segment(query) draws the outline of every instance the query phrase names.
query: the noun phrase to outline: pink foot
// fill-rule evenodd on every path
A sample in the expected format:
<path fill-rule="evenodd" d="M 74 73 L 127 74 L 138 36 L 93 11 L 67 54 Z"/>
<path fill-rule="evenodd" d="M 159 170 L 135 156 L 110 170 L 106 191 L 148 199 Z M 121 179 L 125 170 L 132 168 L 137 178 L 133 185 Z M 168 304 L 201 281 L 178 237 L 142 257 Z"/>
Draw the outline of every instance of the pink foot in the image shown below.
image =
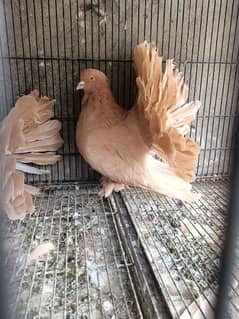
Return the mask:
<path fill-rule="evenodd" d="M 110 196 L 113 192 L 113 191 L 118 192 L 124 189 L 125 187 L 125 185 L 123 184 L 116 183 L 105 177 L 102 177 L 101 180 L 101 189 L 99 193 L 97 194 L 101 197 L 105 197 L 106 198 Z"/>

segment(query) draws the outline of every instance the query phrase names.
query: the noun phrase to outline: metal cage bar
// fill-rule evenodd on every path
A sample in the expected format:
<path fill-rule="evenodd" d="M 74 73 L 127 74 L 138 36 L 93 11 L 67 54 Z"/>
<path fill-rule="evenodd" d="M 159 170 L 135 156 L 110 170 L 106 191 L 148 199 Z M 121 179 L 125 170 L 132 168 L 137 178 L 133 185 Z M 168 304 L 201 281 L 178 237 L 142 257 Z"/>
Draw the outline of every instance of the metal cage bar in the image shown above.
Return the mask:
<path fill-rule="evenodd" d="M 164 2 L 146 1 L 90 1 L 86 0 L 73 2 L 66 0 L 58 1 L 52 0 L 29 3 L 28 1 L 2 0 L 0 17 L 1 23 L 1 80 L 4 85 L 0 88 L 0 99 L 5 108 L 1 108 L 2 117 L 14 103 L 16 96 L 35 88 L 57 100 L 55 116 L 63 121 L 62 135 L 67 141 L 60 152 L 64 159 L 52 169 L 52 181 L 94 180 L 97 176 L 82 159 L 76 150 L 75 144 L 74 130 L 80 107 L 80 96 L 73 91 L 79 79 L 79 70 L 90 66 L 100 68 L 109 76 L 113 91 L 121 105 L 128 107 L 132 105 L 135 95 L 135 81 L 132 66 L 132 49 L 137 43 L 146 39 L 155 41 L 165 59 L 174 57 L 190 86 L 190 98 L 200 99 L 202 103 L 195 126 L 191 128 L 191 136 L 201 144 L 202 149 L 199 158 L 197 172 L 199 176 L 225 176 L 230 174 L 233 129 L 237 119 L 236 102 L 238 95 L 238 69 L 238 45 L 236 38 L 238 31 L 238 1 L 175 1 Z M 44 178 L 35 177 L 34 182 L 45 182 Z"/>

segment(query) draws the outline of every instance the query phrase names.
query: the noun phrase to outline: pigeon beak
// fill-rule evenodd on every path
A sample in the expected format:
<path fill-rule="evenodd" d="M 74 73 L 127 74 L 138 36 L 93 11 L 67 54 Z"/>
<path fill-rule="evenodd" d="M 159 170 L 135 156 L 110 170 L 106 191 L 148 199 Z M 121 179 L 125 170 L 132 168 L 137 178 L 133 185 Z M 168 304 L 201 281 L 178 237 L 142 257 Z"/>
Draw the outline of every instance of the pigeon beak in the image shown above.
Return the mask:
<path fill-rule="evenodd" d="M 76 89 L 77 90 L 83 90 L 85 85 L 85 82 L 84 81 L 80 81 L 77 86 Z"/>

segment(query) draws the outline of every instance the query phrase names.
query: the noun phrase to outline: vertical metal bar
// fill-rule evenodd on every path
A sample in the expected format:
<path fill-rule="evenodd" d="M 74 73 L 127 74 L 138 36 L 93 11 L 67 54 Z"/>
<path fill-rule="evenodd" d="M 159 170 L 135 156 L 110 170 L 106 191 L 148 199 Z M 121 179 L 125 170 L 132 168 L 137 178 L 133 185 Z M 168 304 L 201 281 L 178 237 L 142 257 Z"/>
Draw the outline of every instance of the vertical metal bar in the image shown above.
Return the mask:
<path fill-rule="evenodd" d="M 150 18 L 151 16 L 150 23 L 150 29 L 149 40 L 151 43 L 152 39 L 152 32 L 153 18 L 153 0 L 151 0 L 151 4 L 150 8 L 151 6 L 150 13 Z"/>
<path fill-rule="evenodd" d="M 85 39 L 84 44 L 85 44 L 84 47 L 85 55 L 86 65 L 85 65 L 87 69 L 88 64 L 87 61 L 87 37 L 86 22 L 86 0 L 84 0 L 84 4 L 83 2 L 84 6 L 84 41 Z"/>
<path fill-rule="evenodd" d="M 157 13 L 156 26 L 157 24 L 156 31 L 156 46 L 159 50 L 158 44 L 158 40 L 159 28 L 159 13 L 160 3 L 158 0 L 157 5 Z M 162 56 L 162 51 L 160 53 Z"/>
<path fill-rule="evenodd" d="M 127 23 L 128 23 L 127 18 L 127 4 L 126 0 L 124 2 L 124 60 L 126 60 L 126 49 L 127 43 L 126 39 L 127 29 L 128 28 Z M 126 62 L 124 62 L 123 75 L 123 92 L 126 92 L 127 88 L 126 87 Z M 124 94 L 124 107 L 126 107 L 126 94 Z"/>
<path fill-rule="evenodd" d="M 69 149 L 70 153 L 73 153 L 75 149 L 74 141 L 75 135 L 75 129 L 77 120 L 76 113 L 76 94 L 74 78 L 74 57 L 73 50 L 74 46 L 73 41 L 73 27 L 72 18 L 73 20 L 72 13 L 72 1 L 69 1 L 69 10 L 70 28 L 71 32 L 70 33 L 70 38 L 71 58 L 71 80 L 72 86 L 69 90 L 69 93 L 71 93 L 73 97 L 72 100 L 73 105 L 72 106 L 72 110 L 73 112 L 72 117 L 72 121 L 70 125 L 70 130 L 73 134 L 73 136 L 69 138 L 73 140 L 71 141 Z M 75 168 L 71 170 L 72 173 L 71 180 L 73 180 L 77 178 L 77 163 L 79 159 L 80 158 L 76 155 L 72 154 L 70 158 L 70 163 L 74 161 L 73 168 Z M 77 9 L 77 28 L 78 26 L 78 13 L 79 11 Z M 76 47 L 79 49 L 79 46 Z M 76 40 L 79 41 L 79 39 Z"/>
<path fill-rule="evenodd" d="M 27 32 L 28 43 L 29 55 L 30 65 L 30 69 L 31 75 L 30 73 L 31 79 L 31 89 L 34 89 L 33 73 L 32 56 L 32 50 L 30 36 L 30 31 L 29 14 L 29 8 L 27 0 L 25 0 L 26 10 L 26 16 L 27 26 L 27 30 L 28 34 Z"/>
<path fill-rule="evenodd" d="M 45 61 L 46 53 L 46 49 L 45 36 L 44 19 L 44 15 L 43 4 L 42 0 L 41 1 L 40 5 L 41 19 L 42 30 L 43 44 L 43 54 L 44 60 L 43 58 L 44 68 L 44 87 L 45 89 L 44 96 L 46 93 L 47 97 L 49 92 L 48 89 L 48 79 L 46 65 L 46 59 Z M 39 176 L 39 181 L 41 182 L 45 182 L 47 181 L 47 177 L 45 176 Z M 30 33 L 28 36 L 28 37 L 30 41 Z M 39 63 L 38 60 L 37 63 Z M 51 176 L 48 177 L 51 178 Z M 31 55 L 30 58 L 31 60 Z M 51 171 L 52 173 L 52 168 Z"/>
<path fill-rule="evenodd" d="M 231 284 L 231 280 L 233 271 L 233 264 L 236 256 L 235 252 L 239 229 L 239 198 L 238 194 L 239 184 L 239 130 L 237 125 L 236 140 L 234 156 L 233 171 L 233 175 L 231 189 L 231 201 L 228 218 L 227 219 L 228 226 L 226 232 L 226 238 L 223 251 L 221 265 L 221 271 L 219 283 L 219 287 L 216 310 L 215 318 L 220 319 L 229 318 L 227 317 L 229 303 L 228 302 L 228 297 Z"/>
<path fill-rule="evenodd" d="M 77 40 L 77 53 L 76 68 L 80 71 L 80 62 L 81 58 L 80 47 L 80 34 L 79 29 L 80 31 L 79 24 L 79 1 L 77 0 L 76 5 L 77 13 L 76 20 L 77 28 L 76 26 Z M 78 166 L 80 169 L 80 179 L 82 175 L 82 170 L 83 165 L 81 156 L 80 155 L 76 155 L 75 158 L 75 178 L 78 178 L 79 174 L 78 170 Z M 74 114 L 76 114 L 76 110 L 74 107 Z M 78 105 L 77 112 L 78 110 L 78 109 L 80 105 Z M 79 79 L 80 78 L 76 79 L 79 80 Z M 80 76 L 80 72 L 79 73 Z M 73 64 L 74 66 L 74 63 Z M 74 89 L 75 91 L 75 88 Z M 77 123 L 77 120 L 76 121 Z"/>
<path fill-rule="evenodd" d="M 137 26 L 137 43 L 139 43 L 139 33 L 140 19 L 140 0 L 138 0 L 138 6 L 137 19 L 138 19 L 137 23 L 138 21 Z"/>
<path fill-rule="evenodd" d="M 205 113 L 206 107 L 206 95 L 208 83 L 208 79 L 209 69 L 210 64 L 208 60 L 207 68 L 206 83 L 206 85 L 204 97 L 204 104 L 202 110 L 203 113 Z M 204 64 L 203 62 L 202 69 L 200 79 L 200 85 L 199 96 L 203 95 L 202 94 L 202 90 L 201 89 L 203 78 L 204 68 Z M 207 32 L 205 32 L 203 42 L 203 58 L 205 58 L 206 48 L 206 36 Z M 212 3 L 208 0 L 208 3 L 206 13 L 206 29 L 208 26 L 209 11 L 210 3 Z M 204 122 L 202 122 L 199 140 L 200 145 L 201 144 L 203 133 Z M 215 9 L 216 5 L 214 0 L 213 5 L 213 16 L 211 20 L 213 25 L 214 22 L 215 14 Z M 212 39 L 212 34 L 211 36 L 209 48 L 209 60 L 211 55 Z M 200 164 L 200 160 L 202 156 L 202 154 L 199 154 L 198 161 Z M 203 175 L 204 167 L 204 163 L 202 169 L 201 167 L 201 172 L 200 174 Z M 198 50 L 200 46 L 200 39 L 198 42 Z M 197 131 L 197 122 L 196 124 L 196 133 Z M 199 172 L 197 168 L 197 174 L 199 174 Z M 206 149 L 206 144 L 204 146 Z M 203 151 L 206 152 L 206 150 Z M 201 29 L 200 32 L 201 34 Z"/>
<path fill-rule="evenodd" d="M 24 38 L 23 34 L 23 30 L 22 13 L 21 4 L 20 0 L 18 0 L 19 13 L 20 25 L 20 29 L 21 39 L 18 39 L 18 43 L 20 42 L 22 44 L 22 48 L 23 56 L 24 57 L 26 56 L 25 53 L 25 44 L 24 46 L 25 41 L 23 40 Z M 24 74 L 24 91 L 28 90 L 27 89 L 27 85 L 26 78 L 27 80 L 26 67 L 26 61 L 23 57 Z"/>
<path fill-rule="evenodd" d="M 36 5 L 34 1 L 33 4 L 33 16 L 34 20 L 35 38 L 36 50 L 37 58 L 36 62 L 37 66 L 38 86 L 38 89 L 41 95 L 42 92 L 41 88 L 40 73 L 40 69 L 38 61 L 39 55 L 38 38 L 38 28 L 36 18 L 37 17 L 36 10 Z M 33 183 L 37 182 L 35 181 L 38 180 L 39 182 L 39 177 L 36 177 L 34 174 L 32 177 Z"/>
<path fill-rule="evenodd" d="M 147 8 L 147 2 L 149 1 L 145 0 L 144 3 L 144 15 L 143 30 L 143 35 L 145 41 L 146 33 L 146 22 Z"/>
<path fill-rule="evenodd" d="M 182 50 L 183 34 L 183 27 L 184 21 L 185 5 L 185 1 L 183 1 L 182 17 L 182 29 L 181 33 L 180 46 L 180 53 L 178 58 L 179 62 L 180 63 L 181 63 L 182 55 Z"/>
<path fill-rule="evenodd" d="M 54 98 L 55 96 L 55 82 L 54 73 L 53 60 L 53 56 L 52 39 L 52 32 L 51 19 L 50 4 L 50 0 L 48 0 L 47 4 L 48 8 L 48 14 L 49 32 L 49 38 L 50 54 L 51 72 L 52 76 L 51 78 L 52 92 Z M 56 165 L 57 176 L 53 176 L 53 179 L 57 182 L 59 183 L 59 178 L 60 174 L 59 173 L 59 162 L 58 162 L 54 165 Z"/>
<path fill-rule="evenodd" d="M 86 0 L 84 0 L 83 4 L 84 12 L 84 48 L 85 56 L 84 54 L 85 62 L 85 66 L 87 69 L 88 65 L 88 58 L 87 41 L 88 43 L 87 39 L 86 16 Z M 83 159 L 81 164 L 82 175 L 82 179 L 86 179 L 87 177 L 86 170 L 86 166 L 84 161 Z"/>
<path fill-rule="evenodd" d="M 15 26 L 15 20 L 13 10 L 12 0 L 10 0 L 11 19 L 12 20 L 13 32 L 14 45 L 15 57 L 17 56 L 17 47 L 16 43 L 17 43 L 16 39 Z M 18 64 L 17 58 L 15 61 L 16 61 L 17 80 L 17 86 L 18 90 L 17 92 L 19 96 L 20 93 L 20 78 Z"/>
<path fill-rule="evenodd" d="M 209 143 L 209 153 L 208 164 L 207 169 L 205 175 L 209 174 L 210 163 L 212 151 L 213 144 L 214 126 L 216 111 L 216 107 L 217 105 L 215 103 L 214 107 L 212 120 L 211 127 L 211 138 Z M 221 19 L 221 13 L 222 1 L 220 1 L 219 12 L 219 14 L 217 26 L 217 32 L 215 48 L 214 57 L 214 61 L 215 63 L 216 59 L 217 49 L 218 43 L 218 39 L 220 23 L 222 23 Z M 216 84 L 216 88 L 215 99 L 217 99 L 218 95 L 218 90 L 221 71 L 221 64 L 219 64 L 219 68 L 217 80 L 215 82 L 215 70 L 216 64 L 214 63 L 213 67 L 213 74 L 212 81 L 217 83 Z M 225 27 L 227 12 L 228 6 L 228 2 L 226 2 L 226 12 L 223 12 L 224 18 L 223 24 L 223 28 L 222 41 L 224 40 L 225 32 Z M 212 88 L 209 97 L 209 102 L 210 108 L 208 112 L 209 119 L 210 119 L 210 112 L 212 104 L 212 100 L 213 90 Z M 209 120 L 208 121 L 206 130 L 206 134 L 207 138 L 209 136 L 208 131 L 209 133 Z M 218 140 L 219 138 L 218 134 L 219 130 L 219 122 L 216 136 Z M 214 153 L 214 162 L 216 158 L 216 153 L 217 151 L 215 148 Z M 222 58 L 222 51 L 223 47 L 221 47 L 220 61 Z M 222 107 L 222 102 L 220 106 L 220 112 L 219 112 L 221 115 Z M 204 152 L 203 161 L 204 163 L 205 161 L 205 156 L 206 152 Z M 226 69 L 225 71 L 224 75 L 226 73 Z"/>
<path fill-rule="evenodd" d="M 4 64 L 7 62 L 2 58 L 0 58 L 1 63 L 2 67 L 1 82 L 3 83 L 2 85 L 4 88 L 3 92 L 4 96 L 4 100 L 5 108 L 4 106 L 5 112 L 4 116 L 5 114 L 6 116 L 8 112 L 7 107 L 7 96 L 6 81 L 5 68 Z M 0 53 L 2 56 L 2 44 L 0 40 Z"/>
<path fill-rule="evenodd" d="M 94 62 L 94 36 L 93 38 L 94 33 L 93 26 L 93 4 L 92 0 L 90 0 L 91 8 L 90 12 L 91 16 L 90 22 L 91 28 L 91 33 L 90 31 L 91 37 L 91 64 L 93 68 L 95 67 Z M 86 41 L 88 40 L 86 39 L 85 39 Z"/>
<path fill-rule="evenodd" d="M 163 19 L 162 34 L 162 44 L 161 55 L 165 56 L 164 47 L 164 37 L 165 31 L 164 33 L 165 29 L 165 13 L 166 1 L 163 1 Z"/>
<path fill-rule="evenodd" d="M 169 35 L 168 44 L 168 49 L 167 56 L 169 59 L 170 55 L 170 51 L 171 35 L 171 27 L 172 11 L 172 0 L 170 0 L 170 8 L 169 19 L 168 24 L 169 22 L 169 26 L 168 37 Z"/>
<path fill-rule="evenodd" d="M 176 50 L 177 42 L 178 26 L 178 18 L 179 14 L 177 14 L 176 19 L 176 27 L 174 41 L 175 39 L 174 44 L 174 58 L 176 58 Z M 178 12 L 179 3 L 178 0 L 177 1 L 176 8 L 176 12 Z M 184 32 L 181 32 L 181 36 L 182 34 Z M 180 59 L 179 62 L 180 63 L 181 63 Z"/>
<path fill-rule="evenodd" d="M 235 103 L 237 103 L 238 95 L 238 91 L 236 90 L 236 86 L 238 79 L 238 72 L 239 56 L 239 52 L 237 52 L 237 60 L 235 73 L 235 77 L 233 87 L 232 101 L 231 102 L 230 110 L 229 114 L 232 115 L 232 112 L 234 99 L 235 97 Z M 237 5 L 236 25 L 235 30 L 235 36 L 233 46 L 233 53 L 234 51 L 235 51 L 234 46 L 236 42 L 238 33 L 237 28 L 238 28 L 239 12 L 239 2 Z M 234 119 L 237 120 L 235 117 L 231 117 L 229 118 L 228 129 L 226 133 L 226 142 L 228 139 L 229 131 L 229 127 L 233 125 Z M 224 153 L 224 157 L 222 171 L 224 174 L 225 170 L 225 161 L 226 157 Z M 232 152 L 230 150 L 229 157 L 229 163 L 230 165 L 230 161 Z M 232 139 L 229 144 L 230 146 L 231 149 L 232 147 Z M 238 116 L 238 112 L 234 115 Z M 232 134 L 232 138 L 234 135 L 235 134 Z M 232 57 L 233 59 L 233 54 L 232 52 Z M 223 130 L 223 135 L 225 134 Z"/>
<path fill-rule="evenodd" d="M 100 0 L 97 0 L 97 16 L 98 14 L 97 23 L 97 27 L 98 31 L 97 29 L 98 34 L 97 38 L 98 46 L 97 55 L 98 65 L 97 67 L 101 68 L 101 62 L 100 64 L 101 54 L 101 45 L 100 28 Z"/>
<path fill-rule="evenodd" d="M 45 36 L 44 19 L 44 18 L 43 1 L 41 0 L 40 6 L 41 10 L 41 19 L 42 29 L 43 45 L 43 56 L 45 59 L 46 55 L 46 51 Z M 44 77 L 45 91 L 48 96 L 48 84 L 47 75 L 46 66 L 46 62 L 44 62 Z"/>
<path fill-rule="evenodd" d="M 205 133 L 206 138 L 204 141 L 204 145 L 201 147 L 204 147 L 204 153 L 199 155 L 199 157 L 204 158 L 202 159 L 203 165 L 201 169 L 201 175 L 205 175 L 205 164 L 207 161 L 206 162 L 207 145 L 209 137 L 209 136 L 206 135 L 208 130 L 210 122 L 210 117 L 207 118 L 207 124 L 205 120 L 203 121 L 202 122 L 200 136 L 200 144 L 202 143 L 203 137 L 203 131 L 206 124 L 206 134 Z M 212 48 L 212 44 L 213 32 L 211 29 L 211 34 L 210 39 L 208 61 L 207 66 L 206 85 L 205 83 L 204 99 L 203 112 L 205 115 L 206 108 L 207 96 L 209 80 L 210 60 Z M 213 11 L 211 19 L 212 23 L 212 30 L 213 28 L 215 19 L 216 5 L 216 1 L 214 1 L 213 4 Z M 213 66 L 213 77 L 214 79 L 215 71 L 215 63 Z M 202 83 L 203 73 L 203 69 L 202 71 L 201 76 L 201 85 Z M 210 113 L 210 108 L 208 111 L 208 117 Z M 220 2 L 220 12 L 221 10 L 221 0 Z M 200 88 L 200 97 L 201 95 L 201 86 Z M 206 34 L 205 36 L 205 44 L 206 42 Z M 208 15 L 209 7 L 208 9 L 207 13 Z M 204 68 L 204 63 L 203 66 Z"/>
<path fill-rule="evenodd" d="M 120 58 L 120 28 L 121 24 L 120 17 L 121 9 L 120 5 L 120 1 L 118 1 L 117 4 L 118 8 L 117 12 L 118 16 L 118 31 L 117 29 L 118 37 L 118 41 L 117 45 L 118 51 L 117 59 L 118 57 L 117 64 L 117 99 L 119 102 L 120 92 L 120 67 L 121 63 L 119 62 Z"/>
<path fill-rule="evenodd" d="M 193 37 L 190 58 L 190 66 L 189 75 L 189 79 L 191 79 L 193 63 L 193 56 L 195 41 L 196 36 L 195 35 L 196 21 L 195 21 L 194 20 L 193 27 Z M 194 19 L 196 20 L 196 17 L 198 7 L 197 6 L 198 2 L 196 1 L 194 5 L 195 8 L 194 13 Z M 190 131 L 189 135 L 192 136 L 192 126 L 190 126 Z M 194 92 L 193 99 L 195 99 L 195 86 L 194 88 Z M 196 140 L 196 135 L 195 133 L 194 139 Z M 189 24 L 188 27 L 190 27 Z M 198 41 L 199 43 L 199 38 Z M 196 77 L 194 78 L 196 79 Z M 194 81 L 196 82 L 196 80 Z M 190 19 L 189 20 L 190 22 Z M 196 67 L 197 69 L 197 66 Z"/>
<path fill-rule="evenodd" d="M 112 8 L 111 13 L 111 20 L 112 18 L 111 25 L 111 84 L 113 81 L 113 56 L 114 58 L 113 54 L 114 46 L 113 40 L 114 36 L 114 1 L 111 1 Z"/>
<path fill-rule="evenodd" d="M 225 115 L 226 115 L 226 109 L 225 107 L 224 111 L 222 107 L 223 103 L 221 103 L 219 111 L 219 115 L 217 132 L 216 137 L 217 135 L 217 139 L 215 148 L 222 148 L 223 144 L 224 131 L 226 119 L 226 117 L 223 117 L 222 130 L 222 134 L 220 139 L 219 136 L 219 129 L 221 121 L 223 110 Z M 227 47 L 226 54 L 226 63 L 228 62 L 229 62 L 229 48 L 230 36 L 232 33 L 233 19 L 234 5 L 234 1 L 233 1 L 231 9 L 230 20 L 230 24 L 229 31 Z M 224 173 L 218 170 L 220 170 L 220 161 L 222 153 L 226 152 L 227 151 L 220 150 L 218 160 L 217 170 L 215 171 L 216 150 L 214 154 L 214 155 L 212 171 L 212 175 L 217 174 L 223 173 L 222 174 Z M 229 87 L 231 82 L 231 78 L 232 64 L 229 64 L 229 76 L 228 83 L 226 91 L 226 96 L 227 96 L 226 100 L 228 100 L 229 92 Z M 225 90 L 226 71 L 226 64 L 225 66 L 225 70 L 223 80 L 223 86 L 221 91 L 221 95 L 223 98 L 224 88 Z M 236 24 L 236 28 L 235 28 L 232 52 L 234 52 L 234 48 L 236 36 L 236 32 L 238 19 L 237 18 Z M 221 49 L 220 60 L 222 59 L 223 46 Z M 231 107 L 230 110 L 231 110 L 233 103 L 231 103 Z M 237 11 L 237 16 L 238 14 L 238 9 Z M 215 111 L 214 113 L 214 118 L 215 116 Z M 218 91 L 218 87 L 217 85 L 217 89 Z M 224 33 L 224 28 L 223 31 Z M 219 143 L 220 140 L 220 145 Z"/>
<path fill-rule="evenodd" d="M 10 56 L 11 53 L 10 52 L 9 40 L 8 29 L 7 17 L 6 8 L 5 0 L 3 0 L 2 4 L 3 4 L 4 21 L 5 25 L 6 35 L 7 49 L 9 61 L 10 80 L 12 95 L 12 100 L 13 102 L 15 98 L 15 94 L 13 86 L 13 81 L 12 66 L 12 62 Z"/>
<path fill-rule="evenodd" d="M 107 26 L 105 22 L 104 26 L 105 32 L 105 44 L 104 42 L 105 46 L 104 44 L 105 55 L 105 59 L 106 61 L 107 57 L 107 37 L 109 33 L 107 33 Z M 108 13 L 107 0 L 104 0 L 105 12 L 105 19 L 107 19 L 108 15 Z M 107 71 L 107 62 L 105 61 L 105 72 Z"/>
<path fill-rule="evenodd" d="M 57 4 L 58 2 L 59 1 L 55 0 L 55 14 L 56 30 L 56 34 L 57 52 L 57 59 L 58 69 L 59 91 L 60 109 L 60 116 L 63 117 L 62 106 L 63 105 L 62 100 L 62 95 L 61 76 L 61 71 L 60 62 L 61 64 L 60 57 L 60 49 L 59 45 L 60 45 L 59 41 L 59 37 L 58 22 L 59 22 L 58 17 L 58 8 Z M 65 167 L 65 160 L 63 156 L 62 166 L 63 164 L 63 180 L 66 180 Z M 62 133 L 63 137 L 65 136 L 64 132 L 65 132 L 64 128 L 64 124 L 63 122 L 62 129 Z M 65 147 L 64 145 L 63 148 L 63 154 L 64 156 Z"/>
<path fill-rule="evenodd" d="M 134 19 L 134 11 L 133 13 L 134 7 L 134 3 L 136 3 L 132 0 L 131 1 L 131 25 L 130 42 L 130 56 L 132 60 L 133 43 L 133 31 L 134 23 L 133 25 Z M 132 105 L 133 103 L 133 85 L 132 87 L 133 78 L 132 76 L 133 72 L 132 67 L 130 67 L 129 82 L 129 101 Z"/>
<path fill-rule="evenodd" d="M 64 58 L 64 67 L 65 75 L 64 73 L 65 79 L 65 85 L 66 105 L 66 111 L 68 119 L 70 118 L 69 109 L 70 105 L 69 104 L 69 97 L 68 78 L 68 72 L 67 67 L 68 69 L 67 62 L 66 43 L 66 37 L 65 18 L 65 2 L 66 1 L 62 0 L 62 14 L 63 34 L 63 38 Z M 67 180 L 71 180 L 72 172 L 71 163 L 71 159 L 72 157 L 69 153 L 68 157 L 69 173 L 69 177 L 68 175 Z M 69 139 L 71 139 L 70 133 L 69 122 L 67 119 L 66 123 L 66 127 L 68 138 Z M 69 152 L 70 154 L 71 146 L 71 141 L 72 140 L 68 141 Z M 71 32 L 72 35 L 72 29 L 70 32 Z"/>

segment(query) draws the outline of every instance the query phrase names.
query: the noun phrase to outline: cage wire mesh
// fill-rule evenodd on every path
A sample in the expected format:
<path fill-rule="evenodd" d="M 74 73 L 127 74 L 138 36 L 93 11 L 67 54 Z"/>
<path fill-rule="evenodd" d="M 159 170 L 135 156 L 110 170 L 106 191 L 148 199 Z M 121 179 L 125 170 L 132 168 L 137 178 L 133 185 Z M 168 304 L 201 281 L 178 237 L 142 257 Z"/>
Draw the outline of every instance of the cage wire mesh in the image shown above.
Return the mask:
<path fill-rule="evenodd" d="M 232 158 L 234 130 L 237 121 L 238 77 L 238 0 L 199 0 L 170 1 L 88 0 L 41 0 L 37 1 L 19 0 L 0 0 L 0 87 L 1 119 L 6 115 L 18 96 L 36 88 L 44 95 L 56 99 L 55 114 L 63 123 L 62 132 L 65 143 L 60 152 L 63 156 L 63 160 L 51 168 L 51 181 L 44 177 L 28 177 L 31 183 L 51 183 L 36 200 L 36 213 L 19 223 L 11 222 L 6 236 L 13 246 L 9 248 L 6 263 L 15 280 L 17 296 L 16 308 L 23 318 L 109 318 L 140 318 L 142 314 L 140 283 L 147 287 L 147 276 L 142 278 L 142 264 L 134 260 L 136 246 L 140 248 L 149 268 L 148 277 L 155 276 L 157 287 L 149 286 L 147 301 L 155 312 L 162 308 L 161 316 L 166 314 L 178 318 L 190 318 L 194 309 L 212 305 L 217 286 L 217 276 L 226 217 L 227 197 Z M 124 208 L 128 213 L 126 219 L 121 221 L 126 232 L 119 232 L 119 220 L 116 224 L 111 201 L 103 202 L 97 198 L 95 186 L 88 186 L 98 176 L 88 166 L 77 152 L 75 145 L 75 128 L 80 108 L 80 97 L 75 90 L 81 69 L 88 67 L 100 68 L 109 77 L 114 95 L 123 107 L 128 108 L 132 105 L 135 97 L 135 76 L 132 66 L 132 51 L 135 45 L 145 39 L 155 42 L 163 59 L 174 58 L 189 84 L 189 99 L 198 99 L 203 103 L 189 134 L 202 146 L 197 168 L 197 176 L 209 180 L 196 183 L 195 188 L 202 191 L 203 196 L 199 203 L 188 205 L 137 190 L 121 191 L 119 210 L 122 218 Z M 36 244 L 43 242 L 48 239 L 52 240 L 58 249 L 37 263 L 29 263 L 27 257 Z M 232 287 L 232 317 L 238 317 L 238 276 L 236 270 Z M 152 300 L 156 298 L 152 293 L 158 286 L 166 303 L 165 308 Z M 131 222 L 137 244 L 135 246 L 127 232 L 127 224 Z M 87 182 L 82 186 L 75 186 L 74 181 Z M 104 284 L 108 287 L 105 291 L 96 286 Z M 128 236 L 130 244 L 124 243 L 123 236 Z M 139 285 L 134 284 L 137 276 L 140 281 Z M 72 183 L 65 187 L 62 182 Z M 201 309 L 201 316 L 207 318 Z"/>
<path fill-rule="evenodd" d="M 115 225 L 114 211 L 109 202 L 105 202 L 97 196 L 98 187 L 87 185 L 80 186 L 74 185 L 68 185 L 63 187 L 55 186 L 44 187 L 41 194 L 35 198 L 36 214 L 25 221 L 7 224 L 3 223 L 2 226 L 8 228 L 4 242 L 4 247 L 7 253 L 6 259 L 11 275 L 12 289 L 16 294 L 12 299 L 11 305 L 16 312 L 16 318 L 50 318 L 77 318 L 102 318 L 117 318 L 119 313 L 121 318 L 140 318 L 140 311 L 137 307 L 138 301 L 133 282 L 129 270 L 133 262 L 126 256 Z M 29 256 L 31 250 L 44 242 L 51 241 L 56 248 L 53 254 L 35 263 Z"/>

